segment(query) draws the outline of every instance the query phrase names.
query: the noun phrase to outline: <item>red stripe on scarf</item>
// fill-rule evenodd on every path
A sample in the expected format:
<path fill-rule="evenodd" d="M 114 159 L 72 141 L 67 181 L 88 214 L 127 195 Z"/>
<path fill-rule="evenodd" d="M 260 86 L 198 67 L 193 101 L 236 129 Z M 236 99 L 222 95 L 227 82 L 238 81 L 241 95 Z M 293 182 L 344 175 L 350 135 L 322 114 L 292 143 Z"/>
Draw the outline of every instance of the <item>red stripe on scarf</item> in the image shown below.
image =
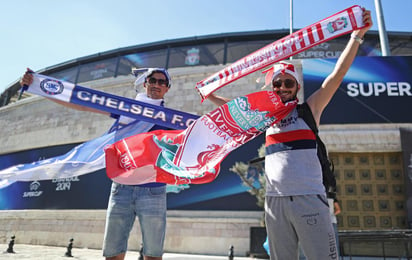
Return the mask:
<path fill-rule="evenodd" d="M 355 16 L 352 9 L 349 9 L 348 11 L 348 15 L 352 25 L 353 29 L 358 29 L 359 27 L 357 25 Z"/>
<path fill-rule="evenodd" d="M 325 37 L 323 33 L 322 28 L 319 22 L 317 25 L 316 23 L 316 26 L 320 41 L 321 39 L 322 41 Z"/>
<path fill-rule="evenodd" d="M 309 28 L 308 27 L 307 33 L 308 31 L 307 37 L 308 35 L 309 43 L 311 44 L 315 42 L 315 41 L 312 30 L 313 30 L 313 27 Z"/>
<path fill-rule="evenodd" d="M 304 40 L 303 33 L 304 32 L 300 31 L 299 30 L 298 35 L 300 48 L 298 49 L 301 49 L 305 47 L 306 47 L 305 41 Z"/>

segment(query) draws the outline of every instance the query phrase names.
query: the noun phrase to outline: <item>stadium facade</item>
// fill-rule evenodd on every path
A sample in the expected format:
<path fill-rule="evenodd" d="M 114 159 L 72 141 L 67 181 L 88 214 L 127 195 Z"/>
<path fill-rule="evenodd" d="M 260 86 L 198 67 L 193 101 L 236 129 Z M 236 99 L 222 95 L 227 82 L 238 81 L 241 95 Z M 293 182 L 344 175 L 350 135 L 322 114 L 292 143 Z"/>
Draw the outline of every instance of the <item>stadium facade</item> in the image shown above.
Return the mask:
<path fill-rule="evenodd" d="M 342 212 L 338 217 L 339 230 L 369 230 L 410 229 L 412 224 L 411 156 L 412 152 L 412 116 L 409 112 L 412 96 L 410 72 L 412 68 L 412 33 L 390 32 L 388 36 L 391 53 L 391 57 L 380 57 L 379 33 L 372 31 L 367 34 L 351 69 L 321 120 L 320 135 L 324 139 L 334 163 Z M 262 31 L 220 34 L 163 41 L 121 48 L 75 59 L 40 70 L 39 73 L 122 96 L 135 97 L 131 68 L 167 67 L 173 79 L 172 87 L 166 96 L 167 107 L 200 115 L 215 108 L 207 99 L 202 103 L 195 87 L 196 83 L 229 64 L 288 34 L 288 30 Z M 71 179 L 31 182 L 19 182 L 0 190 L 0 222 L 14 223 L 0 232 L 5 241 L 15 231 L 29 243 L 57 244 L 65 245 L 64 235 L 71 233 L 84 246 L 99 248 L 101 244 L 105 209 L 111 184 L 103 170 Z M 224 161 L 219 177 L 211 184 L 195 185 L 186 190 L 168 195 L 169 219 L 166 251 L 175 252 L 225 254 L 230 245 L 247 250 L 249 246 L 249 226 L 259 225 L 262 210 L 256 206 L 254 197 L 249 194 L 237 175 L 229 170 L 236 161 L 248 162 L 258 156 L 257 151 L 264 141 L 264 137 L 259 137 L 234 152 Z M 20 95 L 20 87 L 17 80 L 0 95 L 1 150 L 0 155 L 0 170 L 21 163 L 27 163 L 63 154 L 78 144 L 102 135 L 114 121 L 104 116 L 67 109 L 43 98 L 26 94 Z M 291 60 L 300 68 L 304 81 L 300 101 L 317 89 L 333 67 L 348 39 L 347 34 L 298 54 Z M 261 90 L 263 73 L 255 72 L 219 90 L 218 94 L 230 97 Z M 50 229 L 50 218 L 68 220 L 79 224 L 75 227 L 65 226 L 66 234 Z M 38 227 L 27 225 L 26 230 L 18 230 L 15 216 L 40 221 Z M 198 241 L 216 241 L 212 252 L 191 240 Z M 131 249 L 138 249 L 140 243 L 131 240 Z M 51 239 L 37 237 L 47 234 Z M 79 219 L 78 211 L 85 217 Z"/>

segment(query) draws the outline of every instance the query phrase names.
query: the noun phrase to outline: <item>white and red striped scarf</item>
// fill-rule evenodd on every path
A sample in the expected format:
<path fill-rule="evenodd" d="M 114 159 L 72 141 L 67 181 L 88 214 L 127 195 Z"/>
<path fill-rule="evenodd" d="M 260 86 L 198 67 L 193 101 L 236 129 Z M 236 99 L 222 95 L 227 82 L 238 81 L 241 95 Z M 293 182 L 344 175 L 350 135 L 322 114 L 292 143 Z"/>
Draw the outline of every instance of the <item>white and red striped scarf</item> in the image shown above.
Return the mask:
<path fill-rule="evenodd" d="M 196 87 L 203 100 L 216 90 L 242 77 L 299 53 L 314 46 L 361 28 L 365 26 L 362 20 L 362 7 L 355 5 L 329 17 L 295 32 L 260 49 L 235 62 L 218 72 L 197 83 Z"/>

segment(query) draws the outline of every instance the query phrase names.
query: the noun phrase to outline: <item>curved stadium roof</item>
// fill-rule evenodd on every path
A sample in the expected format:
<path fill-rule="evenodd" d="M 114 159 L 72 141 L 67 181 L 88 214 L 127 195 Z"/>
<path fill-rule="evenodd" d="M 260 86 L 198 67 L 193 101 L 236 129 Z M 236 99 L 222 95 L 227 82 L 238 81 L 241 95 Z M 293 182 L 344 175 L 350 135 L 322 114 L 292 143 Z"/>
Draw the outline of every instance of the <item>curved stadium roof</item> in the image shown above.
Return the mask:
<path fill-rule="evenodd" d="M 155 42 L 120 48 L 77 58 L 45 68 L 36 72 L 75 83 L 85 82 L 104 78 L 130 74 L 132 67 L 163 67 L 168 68 L 192 66 L 226 64 L 234 62 L 260 48 L 289 34 L 289 29 L 273 30 L 227 33 L 183 38 Z M 347 42 L 347 37 L 342 36 L 296 55 L 295 58 L 335 58 L 340 55 L 342 47 Z M 400 32 L 389 32 L 388 35 L 392 56 L 412 55 L 412 33 Z M 362 56 L 380 56 L 379 36 L 377 31 L 370 31 L 358 54 Z M 20 98 L 19 94 L 20 86 L 17 80 L 0 95 L 0 108 Z"/>

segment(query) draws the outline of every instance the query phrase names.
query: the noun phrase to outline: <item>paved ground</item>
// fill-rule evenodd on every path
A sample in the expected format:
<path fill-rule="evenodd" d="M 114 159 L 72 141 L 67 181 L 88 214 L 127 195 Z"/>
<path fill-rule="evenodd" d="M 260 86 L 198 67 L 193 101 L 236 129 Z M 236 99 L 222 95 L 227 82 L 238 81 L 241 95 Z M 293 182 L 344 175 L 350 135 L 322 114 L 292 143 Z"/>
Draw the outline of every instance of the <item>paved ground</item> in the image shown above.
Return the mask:
<path fill-rule="evenodd" d="M 71 252 L 73 257 L 66 257 L 67 248 L 63 247 L 38 246 L 32 245 L 14 244 L 13 249 L 14 253 L 7 253 L 8 245 L 6 244 L 0 244 L 0 259 L 12 259 L 21 260 L 25 259 L 36 260 L 58 260 L 67 259 L 92 260 L 103 259 L 101 250 L 73 248 Z M 163 257 L 164 260 L 228 260 L 228 256 L 213 256 L 199 255 L 177 254 L 166 253 Z M 139 260 L 139 252 L 129 251 L 126 255 L 126 260 Z M 234 260 L 250 260 L 253 258 L 245 257 L 235 257 Z"/>
<path fill-rule="evenodd" d="M 35 260 L 67 260 L 71 259 L 88 260 L 100 260 L 104 259 L 101 255 L 101 250 L 73 248 L 72 251 L 72 257 L 66 257 L 64 253 L 68 252 L 66 247 L 60 247 L 40 246 L 19 244 L 15 244 L 13 248 L 16 253 L 7 253 L 8 244 L 0 244 L 0 259 L 11 259 L 22 260 L 26 259 Z M 228 256 L 216 256 L 200 255 L 178 254 L 166 253 L 163 257 L 164 260 L 229 260 Z M 379 260 L 384 259 L 388 260 L 401 259 L 408 259 L 410 258 L 370 257 L 351 257 L 348 256 L 339 258 L 345 260 Z M 139 252 L 129 251 L 126 256 L 125 260 L 139 260 Z M 235 256 L 233 260 L 250 260 L 256 258 L 244 257 L 239 257 Z"/>

